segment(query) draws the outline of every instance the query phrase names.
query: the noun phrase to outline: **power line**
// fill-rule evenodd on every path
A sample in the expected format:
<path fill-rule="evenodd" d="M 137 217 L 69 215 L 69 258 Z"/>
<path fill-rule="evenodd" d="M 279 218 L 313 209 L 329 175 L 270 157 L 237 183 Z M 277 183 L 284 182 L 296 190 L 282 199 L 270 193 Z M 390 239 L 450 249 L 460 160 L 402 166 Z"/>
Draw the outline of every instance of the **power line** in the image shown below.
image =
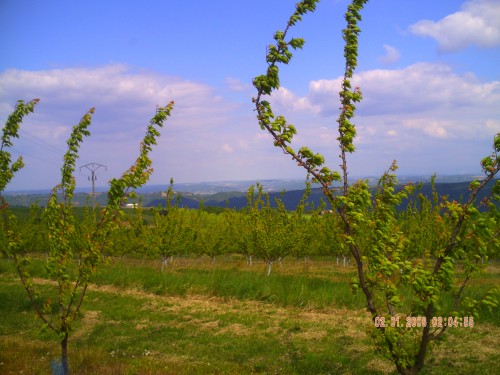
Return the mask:
<path fill-rule="evenodd" d="M 64 153 L 66 152 L 42 139 L 31 134 L 22 129 L 20 129 L 20 133 L 23 137 L 25 139 L 40 146 L 48 151 L 52 152 L 60 156 L 66 154 Z"/>
<path fill-rule="evenodd" d="M 53 166 L 57 167 L 60 165 L 54 161 L 50 161 L 46 159 L 39 156 L 34 155 L 29 152 L 17 150 L 17 149 L 12 147 L 11 150 L 13 151 L 12 156 L 14 156 L 32 159 L 36 161 L 40 161 L 50 165 Z"/>

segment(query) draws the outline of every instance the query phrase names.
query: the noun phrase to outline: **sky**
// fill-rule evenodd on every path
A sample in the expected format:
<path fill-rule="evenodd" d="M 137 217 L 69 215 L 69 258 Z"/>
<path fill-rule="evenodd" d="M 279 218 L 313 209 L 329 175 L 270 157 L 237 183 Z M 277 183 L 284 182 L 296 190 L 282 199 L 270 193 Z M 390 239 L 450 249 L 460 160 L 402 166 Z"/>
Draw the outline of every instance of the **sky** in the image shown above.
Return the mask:
<path fill-rule="evenodd" d="M 266 72 L 266 46 L 273 42 L 272 35 L 285 27 L 288 17 L 293 13 L 296 0 L 194 0 L 172 1 L 93 0 L 79 1 L 53 0 L 0 0 L 0 127 L 13 110 L 17 100 L 41 99 L 34 112 L 26 117 L 11 152 L 13 157 L 22 156 L 26 165 L 7 186 L 7 190 L 48 189 L 58 184 L 66 142 L 72 128 L 90 108 L 96 107 L 88 137 L 81 146 L 77 167 L 96 162 L 107 167 L 98 169 L 96 185 L 102 186 L 131 166 L 139 152 L 139 143 L 158 105 L 164 106 L 174 99 L 175 107 L 152 154 L 154 172 L 149 183 L 167 185 L 171 177 L 178 183 L 211 181 L 285 179 L 305 178 L 305 171 L 274 146 L 271 138 L 258 126 L 251 98 L 257 94 L 251 79 Z M 362 13 L 358 68 L 352 81 L 364 93 L 353 123 L 357 126 L 356 150 L 348 159 L 349 176 L 379 176 L 397 159 L 400 175 L 420 175 L 481 174 L 480 160 L 492 152 L 492 137 L 500 131 L 500 0 L 379 0 L 368 2 Z M 338 170 L 337 124 L 340 84 L 344 66 L 342 33 L 347 0 L 323 0 L 289 34 L 306 39 L 304 49 L 297 51 L 289 65 L 280 66 L 281 86 L 270 98 L 275 114 L 282 114 L 299 130 L 293 145 L 297 148 L 305 146 L 324 155 L 331 170 Z M 89 170 L 77 168 L 75 175 L 78 187 L 90 186 Z"/>

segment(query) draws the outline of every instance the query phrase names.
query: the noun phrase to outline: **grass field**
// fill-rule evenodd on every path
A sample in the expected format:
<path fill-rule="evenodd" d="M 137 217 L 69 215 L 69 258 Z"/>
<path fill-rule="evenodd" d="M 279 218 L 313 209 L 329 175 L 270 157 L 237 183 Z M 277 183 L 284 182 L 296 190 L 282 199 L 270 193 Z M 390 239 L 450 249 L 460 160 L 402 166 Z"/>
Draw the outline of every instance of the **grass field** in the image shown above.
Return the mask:
<path fill-rule="evenodd" d="M 176 258 L 166 271 L 161 274 L 159 261 L 115 258 L 105 266 L 88 293 L 81 316 L 69 341 L 69 360 L 72 373 L 79 374 L 388 374 L 395 373 L 391 362 L 374 352 L 368 331 L 372 325 L 361 295 L 354 296 L 349 292 L 348 282 L 354 274 L 354 269 L 341 267 L 333 260 L 309 261 L 286 259 L 281 269 L 278 265 L 269 277 L 265 277 L 265 265 L 257 263 L 250 267 L 239 257 L 220 258 L 215 265 L 207 258 Z M 59 347 L 57 337 L 43 333 L 9 260 L 0 259 L 0 374 L 50 374 L 50 360 L 59 357 Z M 424 374 L 497 374 L 500 361 L 500 320 L 498 308 L 493 314 L 484 312 L 473 328 L 454 328 L 448 330 L 446 340 L 430 352 Z M 482 275 L 473 280 L 472 293 L 479 293 L 499 283 L 500 267 L 496 262 Z M 49 293 L 51 281 L 44 278 L 43 261 L 34 262 L 35 280 L 44 293 Z"/>

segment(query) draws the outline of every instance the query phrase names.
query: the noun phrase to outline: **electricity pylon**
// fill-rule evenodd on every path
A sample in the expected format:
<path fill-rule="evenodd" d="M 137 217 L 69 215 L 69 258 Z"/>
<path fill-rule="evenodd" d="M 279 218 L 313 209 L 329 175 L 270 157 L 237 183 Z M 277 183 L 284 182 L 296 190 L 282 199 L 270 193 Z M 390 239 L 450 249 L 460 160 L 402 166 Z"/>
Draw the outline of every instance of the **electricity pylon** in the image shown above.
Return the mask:
<path fill-rule="evenodd" d="M 94 202 L 95 204 L 95 181 L 97 180 L 96 171 L 100 168 L 104 168 L 107 172 L 107 167 L 103 165 L 96 163 L 89 163 L 85 165 L 84 165 L 79 168 L 80 172 L 84 168 L 88 169 L 91 173 L 91 176 L 88 177 L 91 182 L 92 180 L 92 194 Z"/>

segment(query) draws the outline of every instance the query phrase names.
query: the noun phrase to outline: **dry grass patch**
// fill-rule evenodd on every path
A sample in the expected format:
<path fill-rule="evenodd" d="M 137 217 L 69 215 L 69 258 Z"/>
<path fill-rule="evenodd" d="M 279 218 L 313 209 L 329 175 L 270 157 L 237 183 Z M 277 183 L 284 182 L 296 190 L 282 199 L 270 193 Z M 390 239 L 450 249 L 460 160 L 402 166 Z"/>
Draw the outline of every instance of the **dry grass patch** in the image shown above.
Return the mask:
<path fill-rule="evenodd" d="M 247 327 L 242 324 L 237 323 L 233 323 L 219 329 L 218 330 L 215 334 L 216 335 L 223 335 L 229 333 L 239 336 L 247 336 L 253 333 L 251 329 Z"/>

